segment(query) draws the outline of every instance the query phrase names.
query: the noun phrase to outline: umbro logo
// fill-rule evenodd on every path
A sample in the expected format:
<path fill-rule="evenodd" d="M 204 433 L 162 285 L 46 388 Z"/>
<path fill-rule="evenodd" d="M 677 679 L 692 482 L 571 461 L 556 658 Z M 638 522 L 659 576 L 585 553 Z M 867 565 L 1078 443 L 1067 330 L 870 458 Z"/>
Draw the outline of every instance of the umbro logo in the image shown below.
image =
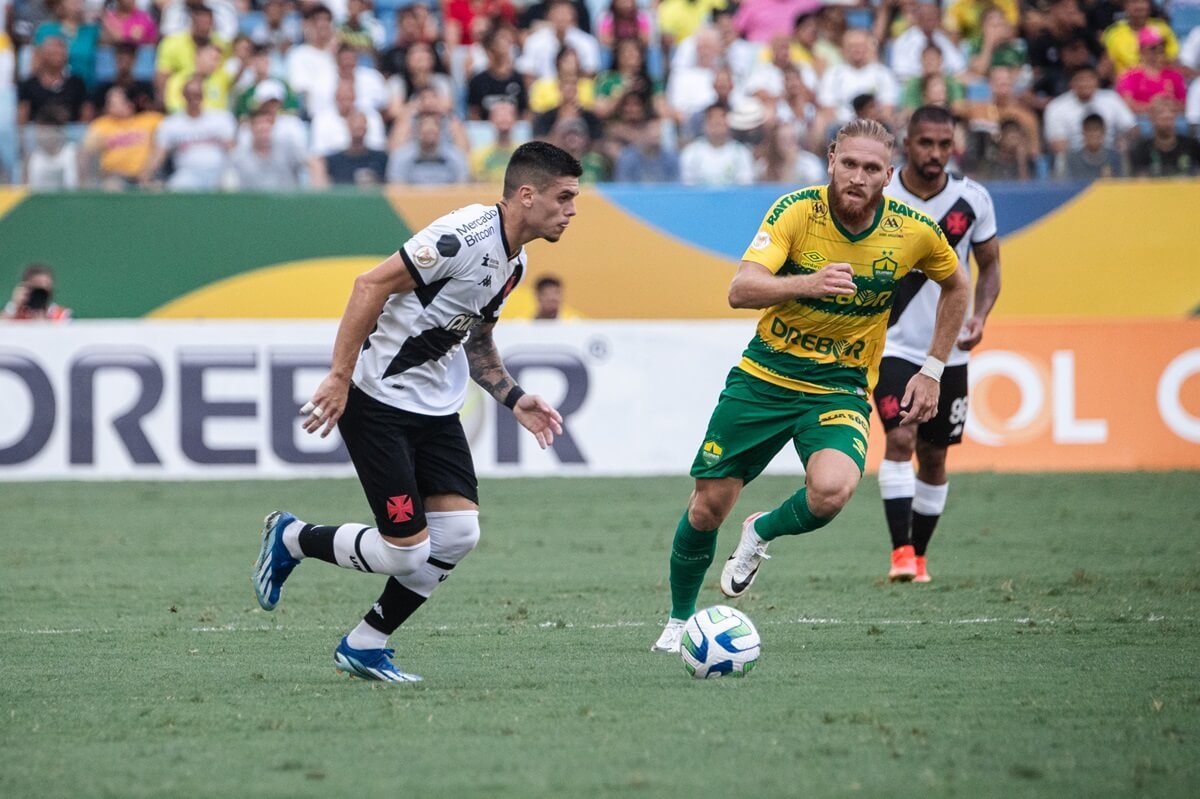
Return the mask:
<path fill-rule="evenodd" d="M 480 281 L 478 285 L 486 288 L 490 288 L 492 284 L 492 275 L 487 275 Z"/>

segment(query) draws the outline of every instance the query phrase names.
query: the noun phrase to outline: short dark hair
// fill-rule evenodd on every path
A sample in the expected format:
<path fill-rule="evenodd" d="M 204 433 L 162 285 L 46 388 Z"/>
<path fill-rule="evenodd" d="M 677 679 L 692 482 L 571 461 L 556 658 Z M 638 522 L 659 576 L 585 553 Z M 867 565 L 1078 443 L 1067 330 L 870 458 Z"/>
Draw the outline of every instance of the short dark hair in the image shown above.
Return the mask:
<path fill-rule="evenodd" d="M 1085 73 L 1090 73 L 1098 77 L 1098 71 L 1096 67 L 1090 63 L 1088 64 L 1084 64 L 1072 70 L 1068 76 L 1068 82 L 1073 81 L 1076 76 Z"/>
<path fill-rule="evenodd" d="M 877 100 L 873 93 L 863 93 L 854 97 L 851 104 L 856 115 L 861 114 L 866 107 Z"/>
<path fill-rule="evenodd" d="M 53 269 L 47 264 L 40 262 L 34 262 L 26 266 L 21 274 L 21 281 L 25 282 L 38 275 L 45 275 L 53 279 L 54 275 Z"/>
<path fill-rule="evenodd" d="M 1102 129 L 1106 127 L 1106 123 L 1103 117 L 1097 113 L 1089 113 L 1082 121 L 1082 127 L 1085 128 L 1092 126 L 1098 126 Z"/>
<path fill-rule="evenodd" d="M 582 176 L 582 167 L 579 161 L 564 150 L 547 142 L 531 141 L 520 146 L 513 152 L 505 172 L 503 194 L 505 198 L 512 197 L 522 185 L 531 185 L 540 191 L 546 187 L 555 179 L 566 176 L 578 178 Z"/>
<path fill-rule="evenodd" d="M 501 33 L 507 32 L 511 32 L 512 28 L 497 17 L 488 28 L 481 41 L 481 44 L 485 50 L 492 50 L 496 40 Z"/>
<path fill-rule="evenodd" d="M 924 123 L 937 124 L 955 125 L 955 116 L 944 107 L 932 105 L 925 105 L 915 110 L 909 120 L 908 131 L 910 136 L 919 125 Z"/>
<path fill-rule="evenodd" d="M 562 282 L 560 278 L 552 275 L 546 275 L 539 278 L 535 284 L 535 293 L 541 293 L 544 289 L 553 287 L 562 288 Z"/>
<path fill-rule="evenodd" d="M 703 113 L 703 118 L 707 120 L 710 115 L 714 112 L 719 111 L 727 114 L 730 110 L 727 104 L 721 101 L 717 101 L 706 107 Z"/>
<path fill-rule="evenodd" d="M 118 42 L 113 45 L 114 54 L 132 55 L 136 56 L 138 51 L 138 45 L 132 42 Z"/>
<path fill-rule="evenodd" d="M 793 30 L 801 25 L 809 19 L 818 17 L 818 12 L 811 10 L 799 13 L 795 18 L 793 24 Z"/>
<path fill-rule="evenodd" d="M 310 20 L 321 14 L 328 16 L 332 19 L 333 15 L 329 7 L 323 4 L 318 3 L 308 9 L 304 16 L 305 19 Z"/>

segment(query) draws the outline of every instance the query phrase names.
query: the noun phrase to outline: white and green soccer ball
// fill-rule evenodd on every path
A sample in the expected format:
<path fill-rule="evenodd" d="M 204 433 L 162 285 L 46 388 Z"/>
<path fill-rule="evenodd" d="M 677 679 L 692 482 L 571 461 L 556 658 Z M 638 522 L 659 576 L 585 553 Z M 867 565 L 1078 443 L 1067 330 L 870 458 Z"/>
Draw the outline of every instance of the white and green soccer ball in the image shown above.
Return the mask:
<path fill-rule="evenodd" d="M 745 614 L 729 606 L 713 606 L 699 611 L 687 620 L 683 629 L 680 651 L 685 669 L 696 679 L 725 676 L 742 677 L 755 667 L 761 652 L 761 640 L 756 628 Z"/>

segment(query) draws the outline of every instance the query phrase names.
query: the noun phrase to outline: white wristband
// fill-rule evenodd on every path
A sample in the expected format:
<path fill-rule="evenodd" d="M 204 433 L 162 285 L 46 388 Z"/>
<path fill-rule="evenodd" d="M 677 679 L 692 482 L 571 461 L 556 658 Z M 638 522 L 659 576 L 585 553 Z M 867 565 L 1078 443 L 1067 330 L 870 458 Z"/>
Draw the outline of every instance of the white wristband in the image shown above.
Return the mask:
<path fill-rule="evenodd" d="M 938 382 L 940 382 L 945 366 L 944 362 L 932 356 L 928 356 L 919 373 L 925 375 Z"/>

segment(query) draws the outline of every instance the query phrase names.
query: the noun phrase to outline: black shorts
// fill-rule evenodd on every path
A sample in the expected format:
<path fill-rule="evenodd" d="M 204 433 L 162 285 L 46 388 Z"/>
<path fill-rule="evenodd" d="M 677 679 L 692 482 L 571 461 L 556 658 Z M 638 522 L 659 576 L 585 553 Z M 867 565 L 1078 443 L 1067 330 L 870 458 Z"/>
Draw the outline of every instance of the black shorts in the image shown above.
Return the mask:
<path fill-rule="evenodd" d="M 937 413 L 932 419 L 918 426 L 917 433 L 920 438 L 934 445 L 946 447 L 961 443 L 967 417 L 968 399 L 968 381 L 967 364 L 955 366 L 946 366 L 942 375 Z M 886 357 L 881 360 L 878 381 L 874 389 L 875 406 L 886 431 L 890 431 L 899 426 L 901 405 L 909 380 L 920 371 L 921 366 L 900 358 Z"/>
<path fill-rule="evenodd" d="M 345 412 L 337 424 L 382 535 L 402 538 L 415 535 L 426 527 L 426 519 L 423 498 L 443 494 L 456 494 L 478 504 L 478 484 L 468 443 L 458 415 L 429 416 L 396 409 L 374 399 L 351 385 Z"/>

